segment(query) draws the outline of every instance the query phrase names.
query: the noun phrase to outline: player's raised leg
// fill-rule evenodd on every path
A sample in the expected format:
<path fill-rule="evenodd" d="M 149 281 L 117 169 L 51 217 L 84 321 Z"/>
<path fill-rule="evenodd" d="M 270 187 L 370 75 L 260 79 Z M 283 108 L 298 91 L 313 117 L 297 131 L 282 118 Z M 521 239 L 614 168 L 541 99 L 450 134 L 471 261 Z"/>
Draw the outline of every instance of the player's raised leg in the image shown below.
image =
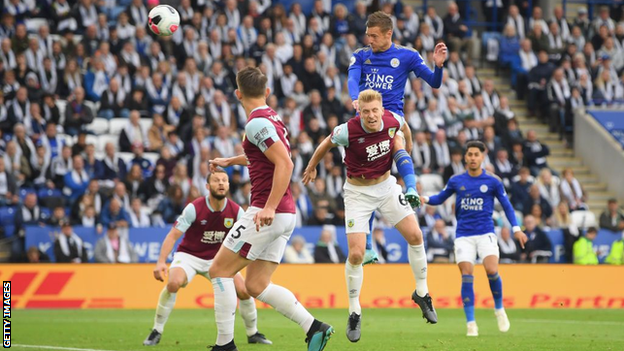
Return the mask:
<path fill-rule="evenodd" d="M 491 255 L 484 258 L 483 262 L 488 278 L 490 288 L 495 304 L 495 315 L 497 319 L 498 327 L 501 332 L 507 332 L 510 328 L 510 323 L 505 311 L 503 304 L 503 299 L 502 280 L 498 272 L 498 255 Z"/>
<path fill-rule="evenodd" d="M 156 310 L 152 331 L 144 341 L 142 345 L 149 346 L 154 346 L 158 344 L 162 336 L 163 331 L 170 314 L 174 307 L 178 290 L 187 284 L 187 275 L 184 269 L 180 267 L 174 267 L 169 270 L 168 283 L 162 290 L 160 294 Z"/>
<path fill-rule="evenodd" d="M 234 276 L 234 282 L 238 299 L 239 299 L 239 310 L 245 326 L 248 343 L 253 344 L 272 344 L 272 342 L 266 338 L 266 336 L 258 331 L 257 324 L 257 311 L 254 298 L 249 295 L 245 286 L 245 281 L 241 274 L 239 273 Z"/>
<path fill-rule="evenodd" d="M 437 314 L 433 305 L 431 296 L 429 294 L 427 280 L 427 261 L 422 232 L 414 214 L 412 213 L 399 221 L 395 226 L 406 240 L 408 244 L 408 257 L 409 263 L 416 281 L 416 288 L 412 295 L 412 300 L 420 306 L 424 318 L 430 323 L 437 324 Z"/>
<path fill-rule="evenodd" d="M 474 266 L 471 262 L 458 262 L 458 264 L 462 277 L 461 294 L 467 325 L 467 336 L 478 336 L 478 329 L 475 318 L 474 309 L 474 290 L 473 286 L 474 278 L 473 274 Z"/>
<path fill-rule="evenodd" d="M 362 263 L 365 257 L 366 239 L 366 233 L 347 233 L 348 247 L 348 258 L 345 267 L 345 276 L 349 301 L 349 317 L 346 332 L 347 338 L 352 342 L 358 342 L 361 336 L 361 307 L 359 299 L 363 281 L 363 270 Z"/>

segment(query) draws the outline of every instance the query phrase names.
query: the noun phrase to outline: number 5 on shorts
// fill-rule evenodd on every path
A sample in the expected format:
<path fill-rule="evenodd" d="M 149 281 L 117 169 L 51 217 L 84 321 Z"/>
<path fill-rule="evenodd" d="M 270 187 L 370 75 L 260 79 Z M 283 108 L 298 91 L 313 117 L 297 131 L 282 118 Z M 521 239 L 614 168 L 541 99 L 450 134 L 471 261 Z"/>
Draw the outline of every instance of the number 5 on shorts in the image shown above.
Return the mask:
<path fill-rule="evenodd" d="M 235 231 L 236 233 L 232 235 L 232 238 L 237 239 L 241 236 L 241 231 L 246 229 L 246 227 L 242 225 L 240 225 Z"/>

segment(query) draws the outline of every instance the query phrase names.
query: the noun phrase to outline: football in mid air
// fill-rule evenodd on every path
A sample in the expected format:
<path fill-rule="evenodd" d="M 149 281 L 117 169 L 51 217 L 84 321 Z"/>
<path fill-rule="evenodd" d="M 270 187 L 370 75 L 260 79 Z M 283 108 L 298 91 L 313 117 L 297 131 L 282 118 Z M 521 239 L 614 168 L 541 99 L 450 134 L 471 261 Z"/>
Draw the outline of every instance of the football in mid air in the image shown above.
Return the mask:
<path fill-rule="evenodd" d="M 148 19 L 148 25 L 151 31 L 156 34 L 160 36 L 169 36 L 173 34 L 178 28 L 180 23 L 180 18 L 179 14 L 176 9 L 168 5 L 160 5 L 155 7 L 149 12 Z"/>

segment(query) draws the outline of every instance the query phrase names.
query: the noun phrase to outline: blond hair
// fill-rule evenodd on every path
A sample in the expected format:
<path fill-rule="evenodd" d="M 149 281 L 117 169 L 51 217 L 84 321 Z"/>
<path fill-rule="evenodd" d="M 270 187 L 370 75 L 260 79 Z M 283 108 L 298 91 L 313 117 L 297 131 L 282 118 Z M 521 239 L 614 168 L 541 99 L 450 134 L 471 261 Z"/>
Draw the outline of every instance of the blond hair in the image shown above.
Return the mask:
<path fill-rule="evenodd" d="M 360 92 L 360 93 L 358 97 L 358 102 L 361 103 L 368 103 L 374 101 L 378 101 L 382 103 L 383 105 L 382 94 L 377 91 L 370 89 Z"/>

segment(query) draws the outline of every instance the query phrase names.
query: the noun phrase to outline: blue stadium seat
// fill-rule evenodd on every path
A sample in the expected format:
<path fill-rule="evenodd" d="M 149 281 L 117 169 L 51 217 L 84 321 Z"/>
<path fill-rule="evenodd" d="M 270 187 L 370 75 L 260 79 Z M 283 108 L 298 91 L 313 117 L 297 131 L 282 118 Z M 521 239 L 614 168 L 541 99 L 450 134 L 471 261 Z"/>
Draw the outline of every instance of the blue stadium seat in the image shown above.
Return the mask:
<path fill-rule="evenodd" d="M 36 190 L 33 188 L 20 188 L 19 193 L 19 199 L 23 201 L 27 194 L 34 193 L 36 194 Z"/>
<path fill-rule="evenodd" d="M 44 207 L 53 208 L 57 206 L 64 206 L 64 198 L 62 192 L 58 189 L 48 189 L 44 188 L 39 190 L 38 194 L 39 200 L 40 205 Z"/>
<path fill-rule="evenodd" d="M 0 209 L 0 224 L 4 226 L 6 226 L 10 224 L 13 225 L 15 221 L 15 217 L 16 209 L 15 207 L 3 207 L 1 208 Z"/>

